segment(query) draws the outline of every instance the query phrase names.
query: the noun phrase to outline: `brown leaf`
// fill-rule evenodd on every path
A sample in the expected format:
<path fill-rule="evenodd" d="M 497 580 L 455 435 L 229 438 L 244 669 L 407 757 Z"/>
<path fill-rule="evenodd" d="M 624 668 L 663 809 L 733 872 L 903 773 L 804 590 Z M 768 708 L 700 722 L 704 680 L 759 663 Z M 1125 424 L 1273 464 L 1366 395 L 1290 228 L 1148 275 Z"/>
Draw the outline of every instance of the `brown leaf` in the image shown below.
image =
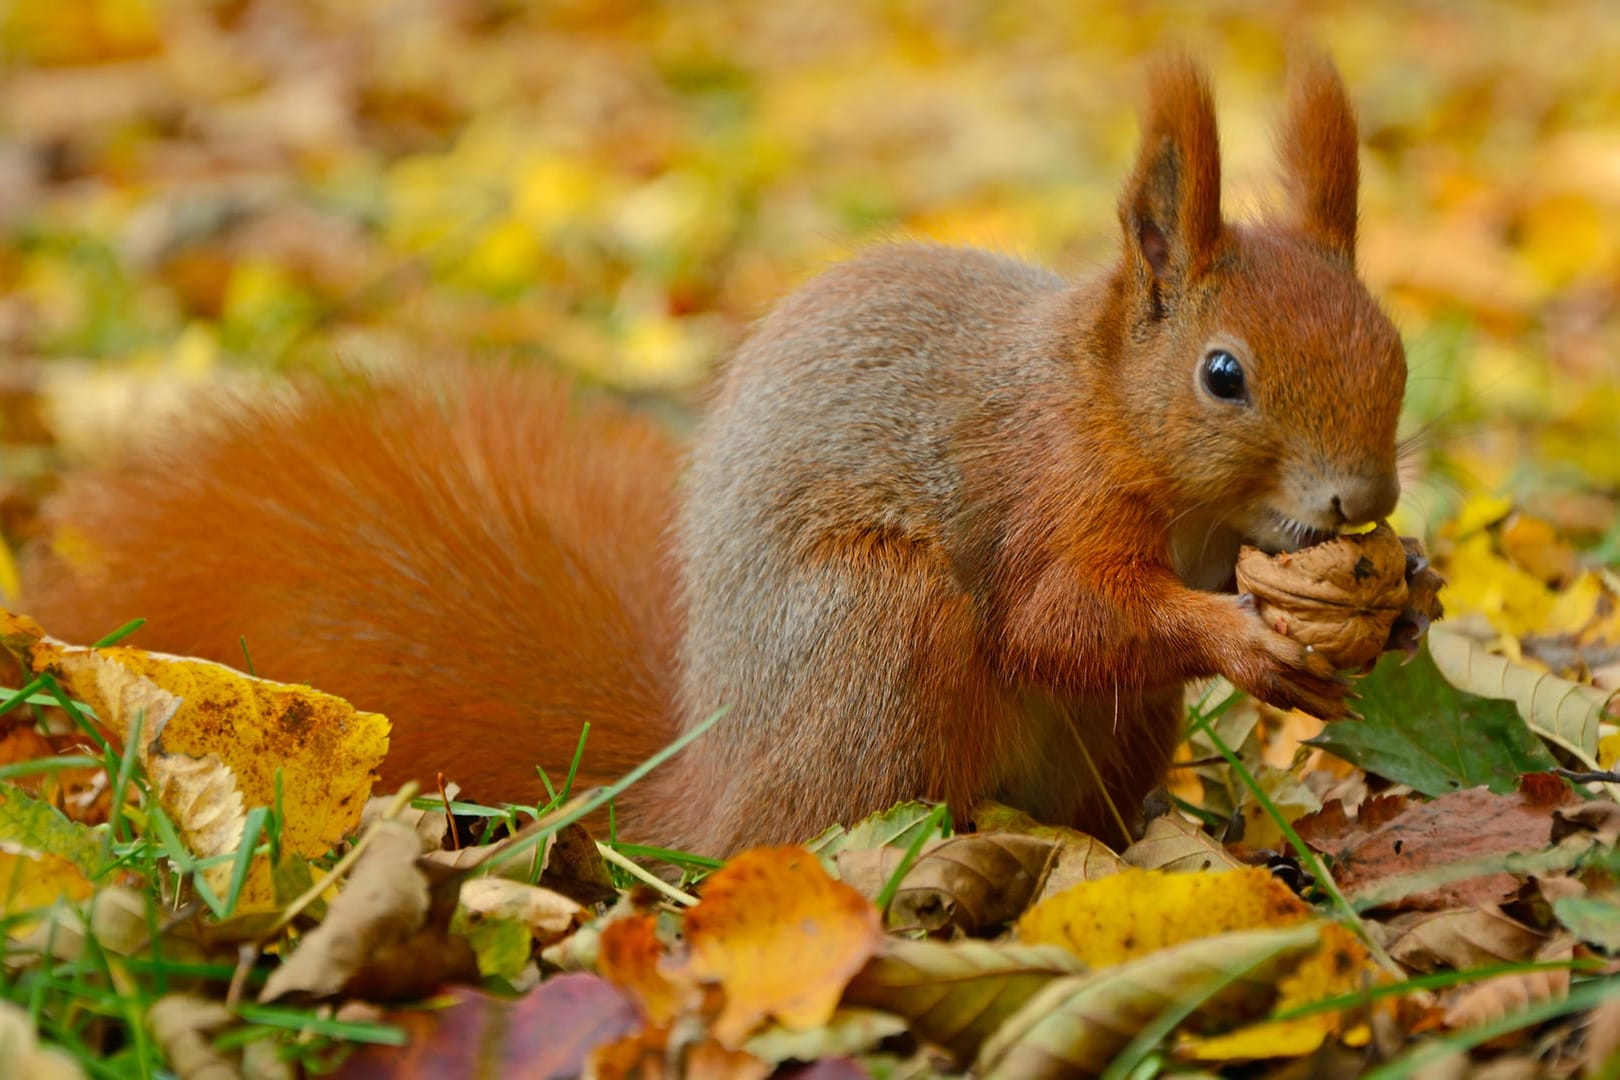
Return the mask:
<path fill-rule="evenodd" d="M 1399 875 L 1414 874 L 1459 861 L 1540 849 L 1548 845 L 1551 828 L 1550 806 L 1541 801 L 1537 791 L 1497 795 L 1482 787 L 1443 795 L 1429 802 L 1411 803 L 1392 818 L 1359 836 L 1348 834 L 1331 853 L 1335 857 L 1334 875 L 1341 889 L 1353 897 Z M 1394 902 L 1394 907 L 1440 909 L 1491 904 L 1511 898 L 1518 890 L 1518 879 L 1506 872 L 1484 874 L 1417 892 Z M 1566 789 L 1561 797 L 1571 801 L 1576 797 Z M 1490 829 L 1480 829 L 1480 821 L 1491 821 Z"/>
<path fill-rule="evenodd" d="M 571 899 L 546 888 L 497 877 L 472 878 L 460 886 L 459 901 L 473 919 L 513 919 L 528 927 L 538 946 L 545 947 L 563 939 L 587 918 L 585 909 Z"/>
<path fill-rule="evenodd" d="M 1102 1071 L 1135 1034 L 1161 1014 L 1187 1000 L 1200 1001 L 1198 1015 L 1206 1021 L 1225 1025 L 1262 1016 L 1276 995 L 1276 981 L 1294 958 L 1318 944 L 1318 927 L 1308 924 L 1282 929 L 1243 930 L 1179 943 L 1108 969 L 1057 979 L 1038 992 L 981 1047 L 974 1074 L 989 1080 L 1038 1080 L 1049 1077 L 1092 1076 Z"/>
<path fill-rule="evenodd" d="M 1124 862 L 1139 869 L 1184 872 L 1243 868 L 1244 864 L 1206 833 L 1177 815 L 1164 815 L 1150 822 L 1141 838 L 1127 848 L 1120 856 Z"/>
<path fill-rule="evenodd" d="M 1085 966 L 1060 947 L 962 941 L 949 944 L 893 938 L 850 982 L 843 999 L 850 1004 L 869 1006 L 907 1018 L 918 1035 L 950 1051 L 961 1063 L 972 1059 L 985 1039 L 1051 980 L 1083 971 Z"/>
<path fill-rule="evenodd" d="M 1444 1015 L 1444 1024 L 1452 1029 L 1478 1026 L 1501 1019 L 1509 1013 L 1543 1001 L 1562 999 L 1568 994 L 1572 974 L 1566 968 L 1498 976 L 1460 989 L 1453 995 Z M 1569 960 L 1573 954 L 1573 939 L 1563 936 L 1548 942 L 1535 955 L 1537 961 Z"/>
<path fill-rule="evenodd" d="M 720 982 L 726 1000 L 712 1031 L 727 1046 L 736 1046 L 768 1015 L 795 1029 L 819 1026 L 831 1016 L 847 983 L 884 939 L 877 910 L 854 889 L 829 877 L 812 854 L 800 847 L 760 848 L 737 856 L 704 882 L 700 902 L 686 913 L 683 929 L 690 948 L 690 970 L 696 977 Z"/>
<path fill-rule="evenodd" d="M 894 894 L 887 919 L 892 926 L 921 928 L 932 933 L 950 929 L 973 933 L 1001 926 L 1019 914 L 1029 903 L 1057 857 L 1059 847 L 1052 841 L 1014 834 L 975 833 L 927 843 Z M 868 897 L 876 898 L 906 853 L 897 848 L 882 848 L 840 851 L 835 860 L 841 879 Z"/>
<path fill-rule="evenodd" d="M 1461 970 L 1503 963 L 1522 962 L 1530 957 L 1548 941 L 1548 935 L 1514 920 L 1495 907 L 1431 911 L 1407 911 L 1389 917 L 1381 924 L 1388 934 L 1387 949 L 1390 955 L 1407 967 L 1424 972 L 1446 967 Z"/>
<path fill-rule="evenodd" d="M 183 1080 L 233 1080 L 240 1075 L 236 1065 L 213 1048 L 212 1035 L 237 1021 L 225 1003 L 187 994 L 169 994 L 155 1001 L 147 1010 L 146 1023 L 169 1066 Z"/>
<path fill-rule="evenodd" d="M 429 907 L 429 882 L 415 864 L 421 843 L 413 829 L 403 823 L 382 821 L 350 873 L 348 883 L 331 903 L 324 921 L 304 938 L 290 957 L 270 975 L 259 997 L 265 1003 L 295 993 L 326 997 L 336 993 L 387 945 L 406 939 L 423 926 Z"/>

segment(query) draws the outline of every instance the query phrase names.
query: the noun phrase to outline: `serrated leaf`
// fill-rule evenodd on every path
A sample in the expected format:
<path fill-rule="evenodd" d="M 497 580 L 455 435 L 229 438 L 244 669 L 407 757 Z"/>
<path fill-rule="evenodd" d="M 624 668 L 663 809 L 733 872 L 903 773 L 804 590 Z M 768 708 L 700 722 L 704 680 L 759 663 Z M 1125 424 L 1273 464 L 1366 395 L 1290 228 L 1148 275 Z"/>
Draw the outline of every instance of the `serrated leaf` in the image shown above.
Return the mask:
<path fill-rule="evenodd" d="M 1429 648 L 1438 669 L 1452 685 L 1472 693 L 1511 701 L 1532 731 L 1580 755 L 1590 765 L 1596 765 L 1601 722 L 1609 715 L 1616 694 L 1518 664 L 1488 652 L 1483 644 L 1455 631 L 1436 626 L 1430 633 Z"/>
<path fill-rule="evenodd" d="M 1514 790 L 1521 774 L 1555 768 L 1555 760 L 1526 725 L 1512 702 L 1481 697 L 1453 687 L 1443 676 L 1425 646 L 1411 662 L 1403 665 L 1396 654 L 1387 654 L 1358 686 L 1362 720 L 1337 721 L 1311 742 L 1370 772 L 1432 796 L 1481 785 L 1500 795 Z"/>
<path fill-rule="evenodd" d="M 845 988 L 844 1003 L 874 1007 L 907 1018 L 918 1035 L 951 1051 L 962 1062 L 970 1061 L 984 1040 L 1046 984 L 1059 977 L 1083 971 L 1085 966 L 1061 947 L 961 941 L 951 944 L 890 938 L 883 952 L 868 963 Z"/>

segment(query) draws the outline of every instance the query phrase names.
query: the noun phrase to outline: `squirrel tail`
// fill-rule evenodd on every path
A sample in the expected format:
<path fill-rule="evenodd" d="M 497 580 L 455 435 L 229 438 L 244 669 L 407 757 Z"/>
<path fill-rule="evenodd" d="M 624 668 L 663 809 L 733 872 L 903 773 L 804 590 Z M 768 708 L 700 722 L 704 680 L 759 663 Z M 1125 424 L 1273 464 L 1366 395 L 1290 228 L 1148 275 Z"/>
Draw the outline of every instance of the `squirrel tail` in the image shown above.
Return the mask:
<path fill-rule="evenodd" d="M 25 562 L 23 608 L 57 637 L 86 643 L 139 615 L 150 620 L 131 644 L 219 661 L 277 680 L 308 684 L 389 716 L 394 726 L 384 782 L 454 780 L 473 798 L 534 801 L 544 791 L 534 768 L 542 764 L 555 779 L 573 758 L 582 723 L 592 723 L 577 784 L 605 782 L 645 759 L 673 737 L 674 576 L 663 557 L 677 456 L 671 440 L 655 423 L 609 401 L 589 400 L 556 375 L 468 364 L 406 377 L 312 382 L 280 395 L 206 408 L 179 438 L 140 449 L 110 467 L 73 476 L 45 510 L 46 534 Z"/>

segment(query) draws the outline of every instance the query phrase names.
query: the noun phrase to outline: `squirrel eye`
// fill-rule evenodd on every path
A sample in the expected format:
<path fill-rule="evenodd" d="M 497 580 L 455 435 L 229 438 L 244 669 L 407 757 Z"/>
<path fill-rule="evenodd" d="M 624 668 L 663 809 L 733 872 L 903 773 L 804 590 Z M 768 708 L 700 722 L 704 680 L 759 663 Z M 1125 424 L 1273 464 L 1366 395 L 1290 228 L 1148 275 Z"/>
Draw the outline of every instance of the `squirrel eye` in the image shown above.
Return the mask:
<path fill-rule="evenodd" d="M 1216 349 L 1207 354 L 1203 362 L 1202 377 L 1205 388 L 1216 398 L 1231 401 L 1243 401 L 1246 397 L 1246 385 L 1242 366 L 1235 356 L 1226 350 Z"/>

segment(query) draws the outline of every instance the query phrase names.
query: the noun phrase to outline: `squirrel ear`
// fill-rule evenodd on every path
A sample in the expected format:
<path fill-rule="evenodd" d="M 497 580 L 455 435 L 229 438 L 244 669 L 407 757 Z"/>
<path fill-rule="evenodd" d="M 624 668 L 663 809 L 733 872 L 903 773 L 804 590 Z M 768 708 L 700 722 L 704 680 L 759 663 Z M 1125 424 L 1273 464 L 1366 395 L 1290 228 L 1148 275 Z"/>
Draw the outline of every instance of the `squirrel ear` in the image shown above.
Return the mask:
<path fill-rule="evenodd" d="M 1121 198 L 1120 213 L 1125 233 L 1126 260 L 1137 270 L 1136 278 L 1149 288 L 1156 309 L 1162 306 L 1165 293 L 1175 294 L 1189 281 L 1201 274 L 1213 259 L 1221 236 L 1219 148 L 1211 90 L 1203 72 L 1189 60 L 1180 57 L 1159 63 L 1152 72 L 1143 122 L 1142 141 L 1133 175 Z"/>
<path fill-rule="evenodd" d="M 1338 71 L 1326 56 L 1318 54 L 1302 57 L 1291 65 L 1288 112 L 1280 133 L 1279 152 L 1300 226 L 1309 237 L 1350 264 L 1354 264 L 1359 176 L 1357 123 Z"/>

